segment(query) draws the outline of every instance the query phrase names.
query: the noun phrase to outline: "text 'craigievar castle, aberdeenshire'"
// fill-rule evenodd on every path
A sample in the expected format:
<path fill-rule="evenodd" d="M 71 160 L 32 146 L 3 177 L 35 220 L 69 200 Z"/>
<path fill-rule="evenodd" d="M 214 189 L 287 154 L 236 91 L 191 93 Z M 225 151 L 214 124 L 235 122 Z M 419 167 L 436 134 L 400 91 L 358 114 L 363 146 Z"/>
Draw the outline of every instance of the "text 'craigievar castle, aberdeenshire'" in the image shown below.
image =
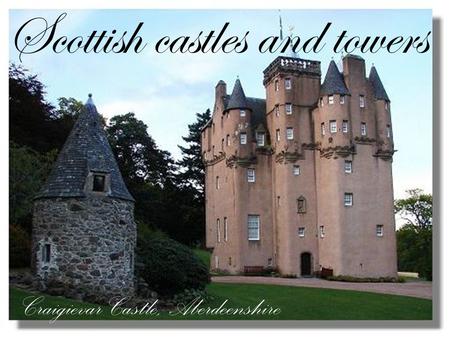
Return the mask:
<path fill-rule="evenodd" d="M 332 60 L 322 84 L 320 62 L 292 57 L 278 56 L 264 71 L 263 83 L 266 89 L 266 99 L 246 97 L 239 79 L 235 83 L 232 93 L 228 96 L 225 82 L 219 81 L 216 87 L 213 117 L 202 130 L 202 149 L 206 172 L 206 246 L 213 249 L 211 268 L 232 273 L 255 272 L 268 268 L 277 268 L 282 275 L 308 276 L 321 272 L 360 277 L 395 277 L 397 273 L 395 226 L 393 203 L 392 158 L 394 150 L 389 99 L 374 66 L 367 78 L 365 62 L 360 56 L 348 55 L 342 59 L 342 73 Z"/>

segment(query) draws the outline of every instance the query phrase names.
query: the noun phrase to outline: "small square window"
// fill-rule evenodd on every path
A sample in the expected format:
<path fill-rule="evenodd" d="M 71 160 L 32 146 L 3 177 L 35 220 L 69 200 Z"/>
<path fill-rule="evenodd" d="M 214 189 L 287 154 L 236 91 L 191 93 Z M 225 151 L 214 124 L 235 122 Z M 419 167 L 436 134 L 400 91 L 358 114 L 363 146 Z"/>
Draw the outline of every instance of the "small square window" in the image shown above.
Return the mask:
<path fill-rule="evenodd" d="M 305 227 L 299 227 L 298 230 L 298 236 L 301 237 L 305 237 Z"/>
<path fill-rule="evenodd" d="M 340 103 L 342 106 L 345 102 L 345 96 L 344 95 L 340 95 Z"/>
<path fill-rule="evenodd" d="M 365 99 L 364 95 L 360 95 L 359 98 L 359 100 L 360 108 L 364 108 L 365 106 Z"/>
<path fill-rule="evenodd" d="M 353 204 L 353 194 L 351 193 L 345 193 L 344 196 L 344 205 L 347 206 L 352 206 Z"/>
<path fill-rule="evenodd" d="M 247 144 L 247 134 L 245 133 L 241 133 L 240 136 L 240 144 L 243 145 Z"/>
<path fill-rule="evenodd" d="M 343 120 L 342 125 L 342 131 L 343 133 L 347 133 L 348 131 L 348 122 L 347 120 Z"/>
<path fill-rule="evenodd" d="M 295 176 L 299 176 L 300 174 L 300 166 L 298 165 L 293 165 L 293 175 Z"/>
<path fill-rule="evenodd" d="M 244 110 L 240 110 L 240 117 L 245 117 L 246 115 L 246 111 Z"/>
<path fill-rule="evenodd" d="M 383 235 L 383 225 L 377 225 L 376 228 L 376 233 L 377 237 L 382 237 Z"/>
<path fill-rule="evenodd" d="M 366 136 L 367 134 L 367 127 L 366 123 L 362 122 L 364 123 L 361 123 L 361 136 Z"/>
<path fill-rule="evenodd" d="M 352 161 L 348 160 L 347 159 L 344 163 L 344 169 L 345 173 L 352 173 Z"/>
<path fill-rule="evenodd" d="M 286 127 L 286 136 L 287 140 L 293 140 L 294 138 L 293 129 L 292 127 L 288 127 L 287 129 Z"/>
<path fill-rule="evenodd" d="M 328 98 L 328 104 L 333 105 L 334 103 L 334 96 L 333 95 L 329 95 Z"/>
<path fill-rule="evenodd" d="M 329 124 L 330 132 L 332 133 L 336 133 L 337 131 L 337 125 L 336 120 L 331 120 L 330 122 L 329 120 Z"/>
<path fill-rule="evenodd" d="M 248 169 L 247 170 L 247 181 L 252 183 L 255 182 L 255 169 L 250 168 Z"/>
<path fill-rule="evenodd" d="M 324 226 L 322 224 L 319 229 L 320 237 L 320 238 L 324 238 L 325 236 Z"/>
<path fill-rule="evenodd" d="M 104 192 L 105 190 L 105 185 L 106 179 L 105 175 L 95 174 L 93 176 L 93 191 L 98 192 Z"/>
<path fill-rule="evenodd" d="M 290 90 L 292 88 L 291 84 L 291 80 L 292 79 L 289 78 L 285 79 L 285 89 Z"/>
<path fill-rule="evenodd" d="M 257 146 L 261 146 L 260 147 L 265 145 L 265 133 L 261 132 L 257 132 L 256 136 L 257 140 Z"/>
<path fill-rule="evenodd" d="M 292 113 L 292 104 L 290 103 L 286 103 L 285 107 L 286 113 L 287 115 L 291 115 Z"/>

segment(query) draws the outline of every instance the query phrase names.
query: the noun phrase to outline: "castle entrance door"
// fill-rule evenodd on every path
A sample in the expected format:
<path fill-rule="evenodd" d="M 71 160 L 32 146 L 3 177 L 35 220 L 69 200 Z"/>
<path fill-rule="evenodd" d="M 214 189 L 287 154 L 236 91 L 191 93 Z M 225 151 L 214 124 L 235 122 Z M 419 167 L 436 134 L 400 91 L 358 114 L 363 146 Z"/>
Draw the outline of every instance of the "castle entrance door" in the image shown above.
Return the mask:
<path fill-rule="evenodd" d="M 305 252 L 300 255 L 300 266 L 301 276 L 310 276 L 312 275 L 311 268 L 311 254 L 307 252 Z"/>

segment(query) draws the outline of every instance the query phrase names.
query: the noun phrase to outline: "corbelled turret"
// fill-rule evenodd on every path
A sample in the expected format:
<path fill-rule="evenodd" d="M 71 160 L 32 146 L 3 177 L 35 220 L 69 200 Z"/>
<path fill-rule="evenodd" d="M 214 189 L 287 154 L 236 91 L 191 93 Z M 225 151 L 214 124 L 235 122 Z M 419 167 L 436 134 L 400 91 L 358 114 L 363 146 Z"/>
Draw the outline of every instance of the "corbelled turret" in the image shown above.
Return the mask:
<path fill-rule="evenodd" d="M 374 98 L 378 100 L 384 100 L 390 102 L 389 98 L 386 92 L 379 76 L 374 65 L 373 67 L 372 65 L 369 76 L 369 81 L 371 84 L 373 88 Z"/>
<path fill-rule="evenodd" d="M 242 87 L 241 83 L 239 79 L 236 80 L 236 81 L 231 95 L 226 108 L 227 110 L 236 109 L 249 109 L 245 94 Z"/>
<path fill-rule="evenodd" d="M 345 84 L 343 76 L 339 71 L 335 62 L 332 60 L 329 65 L 324 81 L 321 87 L 321 96 L 328 95 L 338 94 L 343 95 L 350 95 L 350 94 Z"/>

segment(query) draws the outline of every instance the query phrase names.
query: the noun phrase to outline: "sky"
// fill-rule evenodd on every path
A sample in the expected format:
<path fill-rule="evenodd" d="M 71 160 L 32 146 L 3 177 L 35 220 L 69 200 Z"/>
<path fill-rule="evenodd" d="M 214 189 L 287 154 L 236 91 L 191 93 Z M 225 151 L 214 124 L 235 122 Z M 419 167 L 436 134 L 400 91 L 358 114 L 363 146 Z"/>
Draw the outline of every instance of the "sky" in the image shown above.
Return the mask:
<path fill-rule="evenodd" d="M 371 36 L 425 36 L 432 28 L 431 10 L 281 10 L 217 10 L 11 10 L 10 15 L 10 61 L 22 65 L 33 73 L 46 85 L 47 99 L 56 105 L 58 97 L 72 97 L 86 102 L 88 93 L 92 93 L 94 101 L 100 113 L 107 117 L 132 112 L 147 124 L 149 132 L 161 149 L 170 151 L 175 158 L 181 157 L 177 144 L 183 144 L 181 137 L 187 134 L 187 125 L 195 121 L 195 113 L 213 108 L 215 86 L 219 80 L 225 80 L 229 93 L 238 75 L 247 96 L 265 98 L 262 72 L 277 55 L 258 51 L 258 44 L 265 37 L 279 34 L 279 14 L 281 13 L 285 34 L 292 25 L 294 34 L 306 39 L 320 33 L 327 22 L 333 23 L 324 40 L 326 46 L 318 53 L 299 53 L 301 58 L 321 61 L 323 77 L 332 58 L 340 65 L 341 55 L 333 53 L 332 46 L 341 30 L 348 30 L 348 35 Z M 405 197 L 404 190 L 418 187 L 431 194 L 432 188 L 432 52 L 420 54 L 413 50 L 406 54 L 381 51 L 371 54 L 354 52 L 366 60 L 367 75 L 373 63 L 391 100 L 392 125 L 396 152 L 393 163 L 394 191 L 395 198 Z M 45 17 L 50 24 L 63 12 L 68 12 L 67 17 L 56 26 L 55 39 L 61 36 L 87 36 L 95 30 L 133 31 L 139 22 L 145 22 L 139 34 L 149 44 L 140 54 L 54 53 L 49 47 L 35 54 L 22 55 L 22 62 L 14 45 L 15 34 L 26 21 L 37 16 Z M 230 23 L 225 36 L 242 36 L 249 30 L 248 43 L 250 48 L 244 53 L 171 54 L 154 52 L 155 43 L 164 36 L 175 37 L 189 35 L 195 38 L 199 32 L 219 31 L 226 22 Z M 42 26 L 37 24 L 32 27 L 35 34 Z"/>

